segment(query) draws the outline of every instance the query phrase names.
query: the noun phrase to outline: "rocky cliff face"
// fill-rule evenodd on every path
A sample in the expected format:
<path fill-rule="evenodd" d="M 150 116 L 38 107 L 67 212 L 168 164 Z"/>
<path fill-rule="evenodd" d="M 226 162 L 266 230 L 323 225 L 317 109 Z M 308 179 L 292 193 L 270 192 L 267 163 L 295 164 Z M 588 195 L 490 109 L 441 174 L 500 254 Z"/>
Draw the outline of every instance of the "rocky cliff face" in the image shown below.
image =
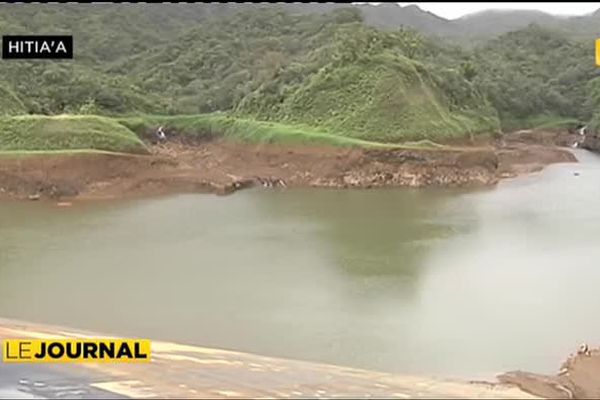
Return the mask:
<path fill-rule="evenodd" d="M 582 148 L 599 153 L 600 153 L 600 137 L 598 134 L 590 135 L 588 134 L 585 138 L 581 145 Z"/>

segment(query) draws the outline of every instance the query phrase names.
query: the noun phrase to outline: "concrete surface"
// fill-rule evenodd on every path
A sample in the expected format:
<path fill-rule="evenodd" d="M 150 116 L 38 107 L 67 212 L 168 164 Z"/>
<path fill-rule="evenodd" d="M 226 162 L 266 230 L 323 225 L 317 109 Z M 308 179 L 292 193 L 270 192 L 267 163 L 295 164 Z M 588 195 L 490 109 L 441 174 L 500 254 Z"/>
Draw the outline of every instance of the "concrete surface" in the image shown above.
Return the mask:
<path fill-rule="evenodd" d="M 238 352 L 152 341 L 152 362 L 145 364 L 90 363 L 82 364 L 5 364 L 0 362 L 0 398 L 43 399 L 78 398 L 112 399 L 131 398 L 380 398 L 494 398 L 515 399 L 536 398 L 515 387 L 494 383 L 474 383 L 390 374 L 322 364 L 273 358 Z M 0 339 L 55 338 L 102 338 L 108 336 L 103 335 L 0 319 Z"/>

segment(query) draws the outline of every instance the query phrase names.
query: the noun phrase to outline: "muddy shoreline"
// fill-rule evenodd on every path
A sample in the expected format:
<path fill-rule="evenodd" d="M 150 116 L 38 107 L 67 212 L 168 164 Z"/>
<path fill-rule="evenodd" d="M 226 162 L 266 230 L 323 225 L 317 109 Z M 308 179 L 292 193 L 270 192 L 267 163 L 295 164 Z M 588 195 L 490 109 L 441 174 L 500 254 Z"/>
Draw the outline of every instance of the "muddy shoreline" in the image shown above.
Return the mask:
<path fill-rule="evenodd" d="M 469 143 L 452 150 L 353 149 L 345 148 L 265 144 L 257 145 L 241 144 L 218 140 L 190 143 L 174 140 L 166 144 L 152 146 L 152 154 L 144 156 L 134 155 L 84 154 L 33 156 L 0 159 L 0 198 L 18 199 L 67 201 L 75 199 L 103 199 L 160 195 L 172 193 L 211 193 L 226 195 L 245 188 L 256 186 L 266 188 L 295 187 L 365 188 L 388 187 L 478 187 L 495 185 L 499 180 L 541 170 L 545 165 L 561 162 L 577 162 L 572 152 L 553 143 L 529 142 L 518 135 L 512 135 L 499 142 Z"/>

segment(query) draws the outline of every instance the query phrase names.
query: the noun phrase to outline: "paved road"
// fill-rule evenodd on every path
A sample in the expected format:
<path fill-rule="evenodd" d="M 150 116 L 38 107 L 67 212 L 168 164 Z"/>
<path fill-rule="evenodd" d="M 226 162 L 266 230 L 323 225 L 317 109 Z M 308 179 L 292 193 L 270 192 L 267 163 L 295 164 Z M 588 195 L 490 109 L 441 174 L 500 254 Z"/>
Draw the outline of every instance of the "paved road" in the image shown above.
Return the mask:
<path fill-rule="evenodd" d="M 152 342 L 152 362 L 147 364 L 6 364 L 0 363 L 0 398 L 49 399 L 72 398 L 99 398 L 104 399 L 139 398 L 366 398 L 535 398 L 514 387 L 495 384 L 459 382 L 381 373 L 321 364 L 272 358 L 250 354 L 161 342 Z M 0 320 L 0 340 L 8 338 L 101 338 L 102 335 L 4 320 Z"/>
<path fill-rule="evenodd" d="M 54 365 L 30 365 L 4 364 L 0 363 L 0 398 L 23 399 L 40 399 L 81 398 L 110 399 L 127 398 L 125 396 L 94 387 L 93 384 L 103 379 L 102 375 L 84 369 Z"/>

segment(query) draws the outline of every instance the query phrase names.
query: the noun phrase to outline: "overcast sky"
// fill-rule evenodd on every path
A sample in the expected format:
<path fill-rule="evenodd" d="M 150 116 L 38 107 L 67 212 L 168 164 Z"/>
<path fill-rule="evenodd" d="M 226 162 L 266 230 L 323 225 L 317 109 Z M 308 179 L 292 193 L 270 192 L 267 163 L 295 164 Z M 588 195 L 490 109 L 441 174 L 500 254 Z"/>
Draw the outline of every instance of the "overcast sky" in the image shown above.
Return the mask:
<path fill-rule="evenodd" d="M 399 4 L 403 6 L 412 4 L 416 4 L 422 9 L 433 13 L 441 17 L 452 19 L 460 17 L 464 15 L 490 9 L 521 9 L 538 10 L 557 15 L 583 15 L 594 11 L 600 8 L 600 3 L 566 2 L 559 2 L 555 3 L 547 2 L 520 2 L 476 3 L 458 2 L 454 3 L 430 2 L 405 2 Z"/>

